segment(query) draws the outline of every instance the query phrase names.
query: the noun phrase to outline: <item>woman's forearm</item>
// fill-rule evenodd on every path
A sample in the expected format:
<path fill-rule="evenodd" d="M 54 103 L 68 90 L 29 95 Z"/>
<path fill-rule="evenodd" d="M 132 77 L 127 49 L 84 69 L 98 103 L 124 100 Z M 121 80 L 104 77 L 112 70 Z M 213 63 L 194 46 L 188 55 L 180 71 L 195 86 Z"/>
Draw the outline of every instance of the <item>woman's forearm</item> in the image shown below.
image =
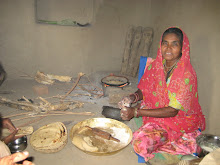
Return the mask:
<path fill-rule="evenodd" d="M 163 107 L 165 108 L 151 109 L 140 109 L 138 113 L 138 116 L 145 116 L 149 117 L 162 118 L 173 117 L 177 115 L 178 114 L 178 110 L 175 109 L 171 107 Z"/>
<path fill-rule="evenodd" d="M 144 109 L 142 110 L 141 108 L 138 113 L 140 113 L 137 115 L 141 116 L 145 116 L 152 117 L 160 118 L 173 117 L 177 115 L 178 114 L 178 110 L 171 107 L 163 107 L 165 108 L 151 109 L 146 109 L 148 110 Z M 139 88 L 135 93 L 137 94 L 139 99 L 137 100 L 139 101 L 143 99 L 143 95 L 141 90 Z"/>
<path fill-rule="evenodd" d="M 136 92 L 129 95 L 130 99 L 134 102 L 132 103 L 136 103 L 138 101 L 142 100 L 143 98 L 142 92 L 139 88 Z"/>
<path fill-rule="evenodd" d="M 138 101 L 143 100 L 143 95 L 141 90 L 139 89 L 134 93 L 137 93 L 139 97 Z"/>

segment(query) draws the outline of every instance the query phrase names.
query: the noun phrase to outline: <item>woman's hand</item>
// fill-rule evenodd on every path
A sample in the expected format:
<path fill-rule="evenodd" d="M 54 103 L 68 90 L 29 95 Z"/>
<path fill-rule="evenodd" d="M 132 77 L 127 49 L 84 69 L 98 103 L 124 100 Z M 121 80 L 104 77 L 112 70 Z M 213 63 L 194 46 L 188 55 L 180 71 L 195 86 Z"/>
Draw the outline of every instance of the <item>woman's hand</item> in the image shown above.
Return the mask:
<path fill-rule="evenodd" d="M 8 136 L 3 138 L 2 141 L 6 144 L 7 144 L 23 136 L 24 135 L 18 136 L 16 136 L 16 134 L 18 131 L 18 129 L 17 129 L 14 131 L 9 135 Z"/>
<path fill-rule="evenodd" d="M 118 103 L 118 107 L 121 109 L 125 108 L 126 107 L 130 107 L 131 105 L 134 100 L 130 95 L 129 96 L 123 97 L 121 101 Z"/>
<path fill-rule="evenodd" d="M 33 163 L 31 162 L 24 159 L 26 159 L 29 155 L 30 154 L 26 151 L 24 152 L 20 152 L 13 154 L 9 156 L 7 156 L 0 158 L 0 165 L 18 165 L 17 162 L 23 161 L 23 163 L 23 165 L 33 165 Z M 24 161 L 22 160 L 26 160 Z"/>
<path fill-rule="evenodd" d="M 3 118 L 2 122 L 3 126 L 3 128 L 6 128 L 10 130 L 10 132 L 14 132 L 16 129 L 16 128 L 13 124 L 9 118 Z"/>
<path fill-rule="evenodd" d="M 12 133 L 10 135 L 2 139 L 2 142 L 3 140 L 5 144 L 7 144 L 23 136 L 16 136 L 17 131 L 18 133 L 18 128 L 15 127 L 9 118 L 3 118 L 2 124 L 3 122 L 3 128 L 10 129 L 8 130 Z"/>
<path fill-rule="evenodd" d="M 130 107 L 132 103 L 136 103 L 136 102 L 141 100 L 143 99 L 143 95 L 141 90 L 139 89 L 134 93 L 130 94 L 129 96 L 123 97 L 121 101 L 118 103 L 118 107 L 121 109 L 123 109 L 125 107 Z"/>
<path fill-rule="evenodd" d="M 121 112 L 121 118 L 124 120 L 130 120 L 134 117 L 134 113 L 135 109 L 134 107 L 125 107 L 122 109 L 121 110 L 120 114 Z"/>

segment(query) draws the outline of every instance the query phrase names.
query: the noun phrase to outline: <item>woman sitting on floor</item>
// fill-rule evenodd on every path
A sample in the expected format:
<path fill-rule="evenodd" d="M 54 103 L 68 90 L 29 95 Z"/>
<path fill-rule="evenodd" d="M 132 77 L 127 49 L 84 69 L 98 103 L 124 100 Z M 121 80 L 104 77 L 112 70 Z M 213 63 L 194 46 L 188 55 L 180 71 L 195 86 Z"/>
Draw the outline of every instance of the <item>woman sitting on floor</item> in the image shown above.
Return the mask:
<path fill-rule="evenodd" d="M 177 154 L 191 154 L 197 152 L 196 138 L 205 128 L 205 119 L 198 101 L 197 82 L 197 76 L 190 62 L 189 49 L 189 42 L 185 33 L 178 28 L 169 28 L 163 33 L 157 55 L 156 59 L 147 67 L 138 85 L 138 90 L 134 93 L 124 98 L 119 102 L 119 106 L 121 109 L 121 116 L 123 120 L 129 120 L 134 117 L 143 116 L 143 124 L 133 135 L 132 144 L 135 152 L 141 156 L 147 161 L 154 157 L 153 153 L 167 152 L 174 155 Z M 134 107 L 129 107 L 125 106 L 136 102 L 141 100 L 141 103 Z"/>

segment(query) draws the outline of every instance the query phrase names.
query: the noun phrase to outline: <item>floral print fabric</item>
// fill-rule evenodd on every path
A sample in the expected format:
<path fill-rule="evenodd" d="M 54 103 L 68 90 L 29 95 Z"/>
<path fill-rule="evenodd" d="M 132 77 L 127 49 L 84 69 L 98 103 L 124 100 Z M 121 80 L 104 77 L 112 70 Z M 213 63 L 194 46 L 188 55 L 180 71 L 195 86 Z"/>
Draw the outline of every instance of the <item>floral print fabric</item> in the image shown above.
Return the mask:
<path fill-rule="evenodd" d="M 164 73 L 163 64 L 163 60 L 161 52 L 161 44 L 158 50 L 157 57 L 146 69 L 144 74 L 139 82 L 138 87 L 142 92 L 143 96 L 142 105 L 143 109 L 156 109 L 170 106 L 175 108 L 180 109 L 178 113 L 175 117 L 161 118 L 147 117 L 143 116 L 143 126 L 137 131 L 134 134 L 132 142 L 135 152 L 144 157 L 146 161 L 154 157 L 153 152 L 167 152 L 173 154 L 190 154 L 196 152 L 198 148 L 197 147 L 195 138 L 202 133 L 198 130 L 204 131 L 205 127 L 205 119 L 198 101 L 197 80 L 196 72 L 194 70 L 190 62 L 189 50 L 189 42 L 186 35 L 183 31 L 183 37 L 182 56 L 167 84 Z M 162 36 L 160 42 L 162 41 Z"/>
<path fill-rule="evenodd" d="M 184 110 L 179 111 L 179 113 L 174 117 L 167 118 L 163 118 L 143 117 L 144 124 L 150 122 L 155 123 L 159 125 L 168 132 L 169 139 L 176 139 L 184 133 L 192 132 L 199 129 L 204 130 L 205 128 L 205 119 L 198 101 L 197 82 L 197 77 L 195 72 L 190 62 L 189 49 L 189 42 L 187 36 L 183 31 L 183 37 L 182 56 L 177 65 L 173 73 L 168 88 L 166 83 L 162 60 L 163 62 L 160 45 L 156 59 L 149 65 L 141 79 L 137 87 L 142 91 L 143 97 L 143 103 L 144 109 L 154 109 L 166 107 L 168 106 L 170 101 L 168 93 L 169 90 L 171 93 L 182 106 Z M 162 42 L 162 36 L 161 39 Z"/>
<path fill-rule="evenodd" d="M 178 110 L 181 110 L 179 109 L 183 110 L 184 110 L 184 109 L 180 103 L 175 97 L 175 94 L 172 94 L 168 89 L 168 94 L 169 98 L 170 102 L 169 100 L 169 105 L 168 106 L 172 107 Z M 172 76 L 172 75 L 168 78 L 167 83 L 167 88 L 169 86 L 170 80 Z"/>
<path fill-rule="evenodd" d="M 164 152 L 169 153 L 174 155 L 179 154 L 185 155 L 187 154 L 198 153 L 202 150 L 197 146 L 196 141 L 196 137 L 201 134 L 201 132 L 197 130 L 191 133 L 185 133 L 180 137 L 174 141 L 170 141 L 168 137 L 168 133 L 163 128 L 158 125 L 154 123 L 147 123 L 134 133 L 133 136 L 132 144 L 135 152 L 141 156 L 144 157 L 145 161 L 149 161 L 148 160 L 153 158 L 154 156 L 153 152 L 154 153 L 162 153 Z"/>

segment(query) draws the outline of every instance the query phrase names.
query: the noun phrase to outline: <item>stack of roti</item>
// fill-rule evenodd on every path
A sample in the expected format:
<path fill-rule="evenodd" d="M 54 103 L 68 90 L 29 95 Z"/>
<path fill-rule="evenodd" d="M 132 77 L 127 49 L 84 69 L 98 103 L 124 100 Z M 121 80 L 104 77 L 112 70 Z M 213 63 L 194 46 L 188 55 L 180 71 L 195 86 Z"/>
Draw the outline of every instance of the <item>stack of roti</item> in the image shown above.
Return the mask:
<path fill-rule="evenodd" d="M 63 149 L 67 142 L 67 130 L 64 124 L 60 122 L 56 122 L 44 126 L 35 131 L 30 138 L 30 143 L 33 148 L 37 151 L 45 153 L 52 153 L 57 152 Z"/>

